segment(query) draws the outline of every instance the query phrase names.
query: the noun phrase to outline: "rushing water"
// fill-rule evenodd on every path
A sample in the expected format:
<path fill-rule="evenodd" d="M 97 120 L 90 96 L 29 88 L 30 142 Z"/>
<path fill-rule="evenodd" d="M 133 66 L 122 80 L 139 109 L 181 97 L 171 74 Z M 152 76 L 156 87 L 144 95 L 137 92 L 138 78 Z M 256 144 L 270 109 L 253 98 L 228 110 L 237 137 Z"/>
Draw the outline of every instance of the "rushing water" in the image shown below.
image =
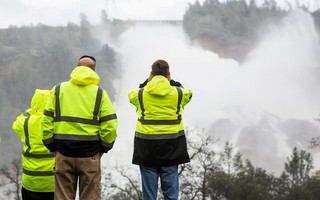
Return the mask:
<path fill-rule="evenodd" d="M 113 150 L 103 158 L 105 165 L 124 164 L 130 164 L 133 148 L 133 141 L 136 121 L 135 108 L 128 101 L 127 93 L 135 88 L 148 77 L 151 70 L 151 64 L 159 58 L 168 61 L 173 79 L 181 82 L 184 87 L 193 91 L 193 99 L 185 108 L 184 120 L 185 126 L 194 127 L 205 129 L 207 134 L 222 139 L 218 145 L 222 146 L 225 141 L 229 141 L 248 158 L 252 159 L 253 163 L 275 171 L 283 169 L 283 161 L 290 155 L 292 147 L 296 146 L 306 149 L 307 140 L 320 133 L 314 121 L 320 112 L 320 73 L 319 69 L 320 59 L 319 39 L 310 15 L 300 11 L 296 11 L 282 21 L 279 26 L 272 26 L 261 34 L 261 41 L 250 54 L 247 61 L 241 65 L 232 59 L 222 59 L 216 54 L 205 50 L 189 41 L 183 30 L 182 26 L 166 25 L 138 25 L 126 31 L 119 39 L 119 43 L 114 46 L 121 55 L 122 77 L 114 83 L 118 90 L 117 100 L 115 104 L 119 122 L 118 127 L 118 138 Z"/>

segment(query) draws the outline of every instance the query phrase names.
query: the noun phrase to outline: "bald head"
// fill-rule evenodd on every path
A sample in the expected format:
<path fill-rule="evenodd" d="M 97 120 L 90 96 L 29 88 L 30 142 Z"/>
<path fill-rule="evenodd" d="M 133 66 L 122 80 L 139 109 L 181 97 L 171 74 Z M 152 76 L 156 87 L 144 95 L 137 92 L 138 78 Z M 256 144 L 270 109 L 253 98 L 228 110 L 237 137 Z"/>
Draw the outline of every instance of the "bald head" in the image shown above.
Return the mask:
<path fill-rule="evenodd" d="M 95 64 L 96 64 L 94 60 L 88 57 L 82 57 L 84 58 L 80 58 L 78 62 L 78 66 L 86 66 L 90 68 L 95 71 Z"/>

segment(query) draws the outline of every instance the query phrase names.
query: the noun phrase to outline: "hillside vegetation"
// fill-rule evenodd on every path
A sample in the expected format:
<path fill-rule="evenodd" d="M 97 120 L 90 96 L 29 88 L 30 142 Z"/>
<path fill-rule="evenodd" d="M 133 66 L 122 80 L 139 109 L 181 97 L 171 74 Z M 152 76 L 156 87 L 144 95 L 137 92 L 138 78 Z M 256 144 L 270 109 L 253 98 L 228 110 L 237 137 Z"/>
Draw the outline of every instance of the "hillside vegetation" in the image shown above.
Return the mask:
<path fill-rule="evenodd" d="M 184 28 L 192 41 L 196 41 L 205 48 L 219 54 L 219 56 L 226 58 L 232 58 L 240 62 L 244 61 L 248 52 L 250 52 L 258 40 L 261 32 L 267 29 L 268 25 L 272 24 L 276 24 L 280 22 L 282 18 L 288 14 L 291 10 L 285 11 L 280 9 L 275 0 L 266 0 L 262 6 L 257 6 L 256 0 L 251 0 L 248 5 L 245 0 L 229 0 L 225 2 L 221 2 L 218 0 L 205 0 L 201 5 L 198 1 L 195 3 L 190 5 L 184 16 L 183 21 Z M 318 29 L 320 26 L 320 10 L 311 13 Z M 306 8 L 302 7 L 301 9 L 307 10 Z"/>

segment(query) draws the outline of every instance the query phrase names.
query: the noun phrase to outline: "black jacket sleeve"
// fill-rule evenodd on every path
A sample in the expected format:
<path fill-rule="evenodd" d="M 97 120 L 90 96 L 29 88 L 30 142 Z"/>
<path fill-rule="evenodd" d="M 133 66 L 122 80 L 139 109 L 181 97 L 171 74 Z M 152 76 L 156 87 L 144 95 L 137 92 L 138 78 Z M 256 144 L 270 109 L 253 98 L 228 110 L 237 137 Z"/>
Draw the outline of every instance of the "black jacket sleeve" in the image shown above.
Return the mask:
<path fill-rule="evenodd" d="M 177 81 L 174 81 L 172 78 L 170 81 L 170 85 L 172 86 L 183 87 L 181 83 Z"/>
<path fill-rule="evenodd" d="M 146 86 L 148 82 L 148 80 L 147 78 L 144 82 L 139 85 L 139 88 L 142 88 Z"/>

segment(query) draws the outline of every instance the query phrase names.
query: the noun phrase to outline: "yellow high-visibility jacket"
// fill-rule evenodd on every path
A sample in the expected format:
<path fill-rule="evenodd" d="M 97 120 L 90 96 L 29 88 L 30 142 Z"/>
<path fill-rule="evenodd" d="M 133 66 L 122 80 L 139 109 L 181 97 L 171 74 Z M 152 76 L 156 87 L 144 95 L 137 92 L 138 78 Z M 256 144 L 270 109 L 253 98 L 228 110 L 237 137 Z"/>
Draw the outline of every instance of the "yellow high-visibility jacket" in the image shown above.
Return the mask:
<path fill-rule="evenodd" d="M 136 128 L 134 146 L 133 164 L 136 164 L 144 166 L 170 166 L 188 162 L 190 161 L 187 149 L 186 141 L 182 117 L 185 105 L 191 100 L 192 94 L 191 90 L 186 90 L 181 87 L 177 87 L 171 86 L 167 78 L 163 76 L 158 75 L 153 77 L 151 81 L 144 87 L 136 89 L 128 94 L 129 100 L 132 104 L 136 106 L 136 112 L 138 116 L 138 120 Z"/>
<path fill-rule="evenodd" d="M 77 157 L 90 157 L 99 152 L 108 152 L 113 146 L 116 137 L 117 119 L 115 111 L 109 98 L 105 90 L 96 85 L 100 82 L 100 78 L 95 71 L 85 66 L 77 66 L 72 72 L 70 81 L 61 83 L 53 87 L 50 93 L 49 98 L 44 111 L 40 129 L 43 135 L 43 142 L 52 152 L 57 151 L 66 156 Z"/>
<path fill-rule="evenodd" d="M 43 145 L 40 129 L 40 123 L 45 105 L 49 94 L 49 90 L 36 90 L 31 102 L 31 108 L 27 110 L 25 114 L 18 116 L 16 120 L 13 124 L 13 129 L 21 139 L 24 146 L 23 148 L 22 159 L 23 172 L 22 177 L 22 186 L 26 189 L 30 191 L 37 192 L 54 192 L 54 175 L 52 171 L 55 164 L 55 158 L 53 154 Z"/>

